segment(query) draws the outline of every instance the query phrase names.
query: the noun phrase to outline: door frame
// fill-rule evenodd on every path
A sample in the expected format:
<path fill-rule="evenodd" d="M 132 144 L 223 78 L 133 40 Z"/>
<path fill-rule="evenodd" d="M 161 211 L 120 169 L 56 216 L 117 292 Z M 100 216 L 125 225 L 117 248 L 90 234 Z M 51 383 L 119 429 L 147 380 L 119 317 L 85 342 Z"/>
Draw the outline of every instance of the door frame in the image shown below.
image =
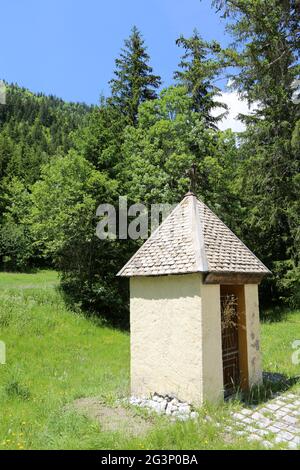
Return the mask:
<path fill-rule="evenodd" d="M 220 285 L 220 297 L 225 295 L 232 294 L 236 296 L 237 302 L 238 326 L 238 346 L 239 366 L 239 370 L 240 382 L 239 386 L 242 391 L 245 391 L 249 389 L 248 359 L 247 337 L 246 320 L 246 313 L 245 296 L 244 285 Z M 222 367 L 223 365 L 223 348 L 222 350 Z"/>

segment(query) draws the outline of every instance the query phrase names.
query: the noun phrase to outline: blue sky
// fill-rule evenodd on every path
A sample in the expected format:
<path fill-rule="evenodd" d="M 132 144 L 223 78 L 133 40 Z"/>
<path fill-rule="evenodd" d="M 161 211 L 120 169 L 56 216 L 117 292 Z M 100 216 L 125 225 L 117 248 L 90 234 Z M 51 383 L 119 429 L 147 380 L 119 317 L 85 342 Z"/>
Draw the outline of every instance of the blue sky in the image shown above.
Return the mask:
<path fill-rule="evenodd" d="M 108 81 L 112 78 L 114 67 L 114 60 L 118 55 L 125 39 L 130 33 L 131 27 L 135 24 L 142 32 L 148 48 L 154 72 L 161 75 L 165 86 L 172 82 L 172 75 L 179 61 L 180 51 L 175 44 L 175 40 L 181 33 L 187 36 L 191 35 L 195 26 L 206 40 L 216 39 L 224 45 L 229 43 L 224 31 L 225 24 L 211 7 L 211 0 L 107 0 L 0 0 L 0 77 L 9 82 L 15 82 L 36 92 L 40 91 L 49 94 L 53 94 L 69 101 L 83 101 L 89 103 L 97 103 L 101 93 L 107 95 L 109 91 Z"/>

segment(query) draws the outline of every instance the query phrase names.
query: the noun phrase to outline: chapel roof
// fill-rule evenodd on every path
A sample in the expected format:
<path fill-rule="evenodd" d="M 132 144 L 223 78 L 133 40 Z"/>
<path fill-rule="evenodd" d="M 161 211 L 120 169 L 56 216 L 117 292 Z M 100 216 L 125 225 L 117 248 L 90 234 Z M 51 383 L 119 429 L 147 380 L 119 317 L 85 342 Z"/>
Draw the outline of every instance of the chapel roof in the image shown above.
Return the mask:
<path fill-rule="evenodd" d="M 188 193 L 156 230 L 119 272 L 118 276 L 130 277 L 135 276 L 153 276 L 201 272 L 206 273 L 234 273 L 263 276 L 271 272 L 266 267 L 226 225 L 221 221 L 219 217 L 192 193 Z"/>

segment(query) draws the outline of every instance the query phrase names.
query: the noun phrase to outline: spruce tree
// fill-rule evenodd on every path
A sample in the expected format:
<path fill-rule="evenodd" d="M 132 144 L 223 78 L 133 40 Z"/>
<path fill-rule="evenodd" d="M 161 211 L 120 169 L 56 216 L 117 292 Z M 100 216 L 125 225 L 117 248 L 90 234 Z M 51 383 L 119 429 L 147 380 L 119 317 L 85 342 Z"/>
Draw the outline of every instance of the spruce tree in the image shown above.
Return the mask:
<path fill-rule="evenodd" d="M 238 91 L 246 97 L 249 103 L 259 104 L 252 115 L 243 117 L 248 128 L 241 141 L 240 151 L 245 162 L 241 176 L 241 192 L 244 196 L 245 218 L 244 240 L 252 234 L 249 244 L 274 272 L 277 289 L 291 278 L 298 278 L 297 287 L 299 291 L 300 268 L 299 264 L 300 252 L 298 240 L 295 234 L 295 220 L 300 217 L 299 208 L 295 203 L 299 196 L 298 176 L 300 171 L 300 156 L 299 149 L 295 142 L 297 138 L 297 128 L 300 117 L 300 104 L 295 98 L 295 82 L 300 72 L 299 58 L 300 42 L 299 30 L 300 14 L 300 0 L 217 0 L 212 2 L 230 18 L 228 29 L 234 37 L 233 49 L 229 51 L 234 65 L 238 67 L 238 72 L 233 78 L 233 83 Z M 292 265 L 293 273 L 289 270 Z"/>
<path fill-rule="evenodd" d="M 155 99 L 157 96 L 156 91 L 159 87 L 161 83 L 160 77 L 153 74 L 152 68 L 149 64 L 149 56 L 141 34 L 135 25 L 129 38 L 125 40 L 125 46 L 122 50 L 120 57 L 116 59 L 116 69 L 114 73 L 115 77 L 110 82 L 112 94 L 110 102 L 114 105 L 119 108 L 122 113 L 126 116 L 129 124 L 135 125 L 139 106 L 144 101 Z"/>
<path fill-rule="evenodd" d="M 222 61 L 220 57 L 221 51 L 219 44 L 214 41 L 211 43 L 203 40 L 196 30 L 195 30 L 191 38 L 185 38 L 181 36 L 176 40 L 176 44 L 180 47 L 184 49 L 184 53 L 179 64 L 179 70 L 175 72 L 174 77 L 178 82 L 187 88 L 189 95 L 192 99 L 192 110 L 201 114 L 204 121 L 207 127 L 216 128 L 219 121 L 223 118 L 225 113 L 215 116 L 212 112 L 217 108 L 222 108 L 226 111 L 227 107 L 224 103 L 217 101 L 216 97 L 220 96 L 220 89 L 213 82 L 218 75 L 222 67 Z"/>

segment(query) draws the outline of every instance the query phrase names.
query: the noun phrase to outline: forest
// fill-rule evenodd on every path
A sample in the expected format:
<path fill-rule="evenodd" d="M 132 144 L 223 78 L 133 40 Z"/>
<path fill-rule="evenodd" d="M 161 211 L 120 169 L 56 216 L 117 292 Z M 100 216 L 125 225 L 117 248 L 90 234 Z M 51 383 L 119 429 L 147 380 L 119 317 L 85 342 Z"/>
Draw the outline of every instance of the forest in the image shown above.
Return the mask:
<path fill-rule="evenodd" d="M 6 84 L 6 104 L 0 106 L 0 267 L 4 271 L 30 271 L 40 268 L 54 267 L 61 273 L 61 288 L 67 300 L 80 310 L 100 315 L 112 324 L 126 325 L 128 321 L 128 285 L 126 280 L 117 278 L 116 274 L 143 241 L 128 240 L 99 240 L 96 235 L 98 205 L 105 202 L 118 206 L 119 196 L 126 196 L 129 203 L 177 203 L 189 189 L 191 167 L 196 167 L 195 193 L 238 235 L 273 273 L 262 283 L 260 291 L 262 308 L 266 310 L 272 306 L 300 308 L 300 198 L 300 101 L 299 96 L 300 0 L 215 0 L 211 3 L 226 24 L 233 43 L 225 49 L 216 41 L 207 42 L 196 29 L 192 36 L 175 38 L 182 55 L 171 86 L 163 89 L 159 72 L 153 70 L 142 33 L 135 25 L 115 61 L 115 70 L 110 83 L 110 96 L 101 98 L 98 106 L 66 102 L 53 96 L 33 93 L 14 84 Z M 218 125 L 227 110 L 221 101 L 221 90 L 217 85 L 224 76 L 232 86 L 253 108 L 252 114 L 239 116 L 246 126 L 245 132 L 220 131 Z"/>

